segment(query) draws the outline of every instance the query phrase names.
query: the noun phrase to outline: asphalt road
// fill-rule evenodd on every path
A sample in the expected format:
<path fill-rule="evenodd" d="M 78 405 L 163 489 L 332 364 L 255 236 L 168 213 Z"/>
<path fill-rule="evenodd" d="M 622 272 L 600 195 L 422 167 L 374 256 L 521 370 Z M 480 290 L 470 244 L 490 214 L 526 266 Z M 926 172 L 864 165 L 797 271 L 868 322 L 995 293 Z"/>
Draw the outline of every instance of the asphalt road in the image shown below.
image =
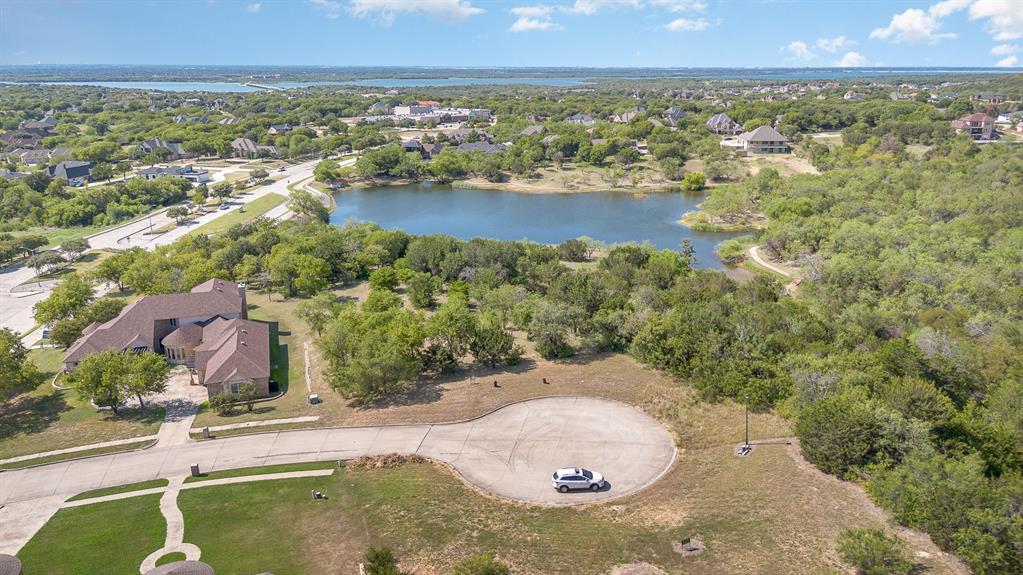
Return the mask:
<path fill-rule="evenodd" d="M 673 439 L 667 430 L 649 416 L 625 404 L 601 399 L 574 397 L 556 397 L 531 400 L 511 405 L 477 419 L 461 423 L 338 428 L 274 432 L 196 442 L 54 464 L 0 474 L 0 552 L 16 552 L 55 511 L 66 497 L 87 490 L 188 474 L 191 464 L 198 464 L 203 472 L 286 463 L 334 460 L 393 453 L 418 454 L 446 462 L 470 485 L 507 500 L 544 505 L 574 505 L 615 499 L 634 492 L 656 481 L 672 464 L 676 455 Z M 583 466 L 604 473 L 610 487 L 600 492 L 558 493 L 551 485 L 551 475 L 557 467 Z"/>

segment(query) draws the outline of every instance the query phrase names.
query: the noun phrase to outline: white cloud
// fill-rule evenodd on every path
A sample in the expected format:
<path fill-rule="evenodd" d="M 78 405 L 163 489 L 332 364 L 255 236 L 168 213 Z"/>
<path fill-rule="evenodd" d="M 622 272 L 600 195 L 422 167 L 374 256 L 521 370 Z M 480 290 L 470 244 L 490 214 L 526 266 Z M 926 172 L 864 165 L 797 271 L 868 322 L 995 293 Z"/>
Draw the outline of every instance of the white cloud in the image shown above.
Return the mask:
<path fill-rule="evenodd" d="M 686 31 L 705 31 L 710 25 L 705 19 L 701 18 L 695 20 L 683 18 L 678 18 L 668 23 L 664 26 L 667 30 L 675 32 Z"/>
<path fill-rule="evenodd" d="M 246 5 L 245 10 L 250 13 L 257 13 L 261 12 L 262 5 L 258 2 Z"/>
<path fill-rule="evenodd" d="M 576 0 L 572 6 L 564 8 L 565 11 L 573 13 L 588 15 L 592 15 L 604 8 L 640 8 L 642 5 L 640 0 Z"/>
<path fill-rule="evenodd" d="M 969 13 L 970 20 L 987 19 L 987 26 L 988 30 L 996 41 L 1005 41 L 1023 38 L 1023 5 L 1017 0 L 977 0 L 970 4 Z"/>
<path fill-rule="evenodd" d="M 885 39 L 890 39 L 898 43 L 916 43 L 921 42 L 936 43 L 942 40 L 956 37 L 954 33 L 944 33 L 940 32 L 942 22 L 940 17 L 928 12 L 918 9 L 908 9 L 901 13 L 894 15 L 887 27 L 874 29 L 870 34 L 870 38 Z M 942 3 L 934 6 L 939 6 L 946 3 Z"/>
<path fill-rule="evenodd" d="M 1001 44 L 994 46 L 991 50 L 991 55 L 1006 55 L 1013 54 L 1019 52 L 1022 48 L 1018 45 L 1010 44 Z"/>
<path fill-rule="evenodd" d="M 406 13 L 422 13 L 446 22 L 459 22 L 469 17 L 483 13 L 483 9 L 472 6 L 468 0 L 351 0 L 348 7 L 352 14 L 361 17 L 377 15 L 386 22 L 391 22 L 397 14 Z M 312 0 L 317 3 L 324 0 Z"/>
<path fill-rule="evenodd" d="M 842 56 L 842 58 L 834 62 L 834 66 L 841 67 L 861 67 L 867 65 L 867 58 L 858 52 L 853 51 L 849 51 Z"/>
<path fill-rule="evenodd" d="M 699 12 L 705 10 L 707 6 L 705 3 L 699 0 L 649 0 L 649 4 L 655 6 L 663 8 L 671 12 L 675 13 L 687 11 L 694 11 Z"/>
<path fill-rule="evenodd" d="M 1005 58 L 997 62 L 996 65 L 998 67 L 1016 67 L 1019 63 L 1019 58 L 1014 55 Z"/>
<path fill-rule="evenodd" d="M 856 44 L 856 42 L 847 38 L 846 36 L 842 35 L 831 38 L 822 37 L 817 39 L 815 43 L 818 48 L 830 53 L 834 53 L 843 48 Z"/>
<path fill-rule="evenodd" d="M 324 11 L 326 13 L 326 17 L 330 19 L 337 19 L 342 10 L 342 6 L 338 1 L 332 0 L 308 0 L 309 3 Z"/>
<path fill-rule="evenodd" d="M 948 16 L 955 12 L 963 9 L 970 5 L 973 0 L 944 0 L 929 7 L 928 12 L 932 15 L 938 18 L 943 18 Z"/>
<path fill-rule="evenodd" d="M 788 54 L 793 58 L 800 61 L 808 61 L 817 57 L 817 54 L 812 51 L 805 42 L 799 41 L 791 41 L 788 45 L 782 47 L 780 51 Z"/>
<path fill-rule="evenodd" d="M 551 15 L 552 9 L 550 6 L 538 5 L 536 6 L 525 6 L 512 8 L 510 12 L 518 17 L 509 28 L 509 32 L 544 31 L 551 31 L 564 29 L 561 25 L 551 20 Z"/>

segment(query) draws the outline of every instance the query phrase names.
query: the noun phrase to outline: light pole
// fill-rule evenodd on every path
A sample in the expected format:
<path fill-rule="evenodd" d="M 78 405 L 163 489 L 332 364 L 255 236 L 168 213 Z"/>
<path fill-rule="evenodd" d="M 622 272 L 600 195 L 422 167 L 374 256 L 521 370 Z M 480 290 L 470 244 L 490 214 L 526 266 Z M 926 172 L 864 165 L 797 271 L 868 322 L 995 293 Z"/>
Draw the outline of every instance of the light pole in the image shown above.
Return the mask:
<path fill-rule="evenodd" d="M 155 205 L 150 205 L 149 208 L 148 221 L 149 219 L 149 233 L 151 234 L 153 233 L 152 212 L 152 211 L 155 207 Z"/>
<path fill-rule="evenodd" d="M 744 396 L 745 404 L 745 437 L 743 446 L 747 451 L 749 448 L 749 394 L 745 392 Z"/>

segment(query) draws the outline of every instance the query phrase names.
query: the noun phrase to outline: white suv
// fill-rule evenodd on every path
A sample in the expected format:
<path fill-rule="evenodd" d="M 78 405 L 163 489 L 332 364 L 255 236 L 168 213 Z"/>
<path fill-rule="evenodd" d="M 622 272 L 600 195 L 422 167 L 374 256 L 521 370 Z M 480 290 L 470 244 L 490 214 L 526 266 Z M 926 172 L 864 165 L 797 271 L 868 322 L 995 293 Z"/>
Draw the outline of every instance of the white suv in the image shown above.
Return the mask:
<path fill-rule="evenodd" d="M 581 468 L 560 468 L 553 475 L 553 487 L 562 493 L 566 493 L 570 490 L 575 489 L 589 489 L 596 492 L 605 487 L 606 483 L 603 476 L 599 473 Z"/>

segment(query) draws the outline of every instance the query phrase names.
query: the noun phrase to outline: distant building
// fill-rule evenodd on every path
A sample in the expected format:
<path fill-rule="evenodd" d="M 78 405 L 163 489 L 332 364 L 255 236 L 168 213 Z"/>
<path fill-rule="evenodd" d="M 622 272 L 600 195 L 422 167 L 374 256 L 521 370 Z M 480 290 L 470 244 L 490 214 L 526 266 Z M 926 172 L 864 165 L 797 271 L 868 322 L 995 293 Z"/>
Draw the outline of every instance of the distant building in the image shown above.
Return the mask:
<path fill-rule="evenodd" d="M 993 140 L 997 138 L 994 119 L 987 114 L 981 113 L 975 113 L 950 122 L 952 126 L 956 131 L 956 133 L 967 133 L 973 140 Z"/>
<path fill-rule="evenodd" d="M 524 137 L 527 136 L 537 135 L 541 134 L 545 131 L 545 127 L 542 125 L 530 125 L 521 131 L 519 135 Z"/>
<path fill-rule="evenodd" d="M 230 117 L 224 118 L 218 121 L 218 124 L 225 125 L 231 125 L 242 122 L 243 120 L 242 118 L 234 117 Z"/>
<path fill-rule="evenodd" d="M 492 136 L 486 131 L 473 128 L 459 128 L 447 134 L 448 139 L 452 142 L 457 144 L 469 141 L 475 139 L 479 141 L 489 142 L 492 141 Z"/>
<path fill-rule="evenodd" d="M 970 100 L 993 104 L 1000 104 L 1007 101 L 1007 96 L 1004 94 L 982 92 L 978 93 L 972 94 Z"/>
<path fill-rule="evenodd" d="M 740 134 L 736 139 L 739 149 L 749 154 L 764 154 L 789 153 L 788 139 L 773 128 L 768 126 L 760 126 L 754 130 Z"/>
<path fill-rule="evenodd" d="M 295 128 L 290 125 L 286 123 L 282 124 L 271 125 L 268 129 L 267 133 L 270 135 L 284 135 L 290 132 Z"/>
<path fill-rule="evenodd" d="M 593 117 L 587 114 L 580 113 L 576 113 L 566 118 L 565 122 L 581 125 L 593 125 L 597 122 Z"/>
<path fill-rule="evenodd" d="M 742 133 L 742 127 L 737 123 L 724 113 L 718 113 L 713 116 L 707 121 L 706 126 L 712 131 L 718 134 L 725 135 L 736 135 Z"/>
<path fill-rule="evenodd" d="M 53 178 L 62 179 L 69 182 L 73 180 L 87 180 L 90 176 L 93 163 L 84 161 L 63 161 L 54 166 L 47 167 L 46 172 Z"/>
<path fill-rule="evenodd" d="M 685 110 L 673 106 L 664 111 L 662 117 L 666 124 L 672 127 L 678 127 L 679 124 L 683 122 L 686 116 Z"/>
<path fill-rule="evenodd" d="M 493 144 L 483 141 L 478 142 L 464 143 L 457 146 L 456 150 L 463 152 L 482 152 L 486 154 L 502 153 L 508 150 L 504 144 Z"/>
<path fill-rule="evenodd" d="M 37 134 L 41 136 L 51 135 L 55 133 L 55 127 L 58 121 L 54 116 L 45 116 L 41 121 L 24 121 L 19 124 L 18 129 L 21 131 Z"/>
<path fill-rule="evenodd" d="M 413 138 L 402 143 L 403 150 L 407 153 L 411 153 L 413 152 L 421 154 L 423 149 L 421 141 L 417 138 Z"/>
<path fill-rule="evenodd" d="M 146 168 L 138 172 L 139 176 L 147 180 L 154 180 L 164 176 L 181 177 L 194 184 L 197 184 L 209 182 L 211 178 L 208 170 L 204 169 L 195 169 L 190 165 L 184 166 L 159 167 L 155 166 Z"/>
<path fill-rule="evenodd" d="M 429 160 L 435 159 L 446 146 L 442 143 L 423 143 L 421 147 L 422 148 L 421 153 L 423 158 Z"/>
<path fill-rule="evenodd" d="M 865 99 L 866 97 L 864 94 L 852 91 L 848 91 L 843 95 L 843 99 L 847 101 L 857 101 Z"/>
<path fill-rule="evenodd" d="M 174 160 L 192 157 L 195 155 L 184 150 L 182 142 L 170 142 L 157 138 L 144 141 L 138 145 L 138 150 L 143 154 L 156 154 L 168 160 Z"/>
<path fill-rule="evenodd" d="M 108 322 L 91 324 L 84 329 L 81 337 L 67 349 L 63 361 L 66 369 L 73 370 L 88 356 L 109 350 L 138 353 L 148 351 L 164 355 L 169 363 L 182 364 L 194 369 L 199 383 L 207 387 L 211 395 L 223 392 L 237 393 L 241 385 L 252 382 L 261 395 L 268 395 L 270 374 L 269 331 L 267 324 L 247 320 L 245 286 L 212 278 L 185 293 L 144 296 L 125 307 L 118 316 Z"/>
<path fill-rule="evenodd" d="M 252 140 L 247 138 L 237 138 L 230 143 L 235 156 L 239 157 L 252 159 L 263 157 L 272 157 L 277 155 L 277 149 L 273 146 L 259 145 Z"/>

